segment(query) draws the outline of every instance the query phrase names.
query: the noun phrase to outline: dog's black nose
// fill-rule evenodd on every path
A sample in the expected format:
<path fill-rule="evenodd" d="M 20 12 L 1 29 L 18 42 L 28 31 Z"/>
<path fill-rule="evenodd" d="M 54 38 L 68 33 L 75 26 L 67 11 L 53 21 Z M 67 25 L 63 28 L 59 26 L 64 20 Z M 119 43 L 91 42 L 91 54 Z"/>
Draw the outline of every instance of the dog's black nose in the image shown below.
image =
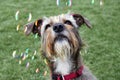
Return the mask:
<path fill-rule="evenodd" d="M 53 25 L 53 30 L 57 33 L 62 32 L 64 29 L 64 25 L 62 23 L 58 23 Z"/>

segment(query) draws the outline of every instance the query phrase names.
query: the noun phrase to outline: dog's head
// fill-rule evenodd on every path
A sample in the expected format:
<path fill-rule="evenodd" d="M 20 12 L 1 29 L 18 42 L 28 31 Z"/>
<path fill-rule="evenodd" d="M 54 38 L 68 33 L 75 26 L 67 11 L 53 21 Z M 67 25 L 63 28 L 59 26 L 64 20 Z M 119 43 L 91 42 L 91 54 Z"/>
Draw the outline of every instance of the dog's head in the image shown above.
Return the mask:
<path fill-rule="evenodd" d="M 87 26 L 87 27 L 91 28 L 91 26 L 88 20 L 79 14 L 61 14 L 61 15 L 49 17 L 49 18 L 46 17 L 42 19 L 40 19 L 34 22 L 30 23 L 27 24 L 25 30 L 25 34 L 28 35 L 32 32 L 35 34 L 36 33 L 38 33 L 42 40 L 42 49 L 46 56 L 50 58 L 54 56 L 55 57 L 62 57 L 66 55 L 71 55 L 76 53 L 81 49 L 82 45 L 82 44 L 78 31 L 78 29 L 81 25 L 86 24 Z"/>

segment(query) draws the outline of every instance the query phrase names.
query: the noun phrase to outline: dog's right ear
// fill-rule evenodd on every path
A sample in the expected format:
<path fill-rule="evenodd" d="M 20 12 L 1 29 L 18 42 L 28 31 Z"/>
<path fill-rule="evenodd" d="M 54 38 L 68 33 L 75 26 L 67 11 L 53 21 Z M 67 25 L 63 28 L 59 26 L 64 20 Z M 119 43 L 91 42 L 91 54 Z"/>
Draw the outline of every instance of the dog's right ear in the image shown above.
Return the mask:
<path fill-rule="evenodd" d="M 43 20 L 41 19 L 37 20 L 35 22 L 31 22 L 25 25 L 25 27 L 24 31 L 25 35 L 28 35 L 32 32 L 34 34 L 38 33 L 39 36 L 41 36 L 41 30 L 40 32 Z"/>

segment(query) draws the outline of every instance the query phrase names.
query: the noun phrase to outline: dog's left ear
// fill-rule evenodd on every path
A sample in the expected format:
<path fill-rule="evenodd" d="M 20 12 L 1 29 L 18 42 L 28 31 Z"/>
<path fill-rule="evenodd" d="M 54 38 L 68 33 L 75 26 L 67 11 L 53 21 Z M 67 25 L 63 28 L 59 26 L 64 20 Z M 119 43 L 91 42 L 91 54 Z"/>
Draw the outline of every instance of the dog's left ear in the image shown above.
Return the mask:
<path fill-rule="evenodd" d="M 40 32 L 43 20 L 42 19 L 38 19 L 40 20 L 37 20 L 34 22 L 29 23 L 25 25 L 25 27 L 24 31 L 25 35 L 28 35 L 32 32 L 34 34 L 38 33 L 39 36 L 41 36 L 41 32 Z"/>
<path fill-rule="evenodd" d="M 85 18 L 79 14 L 73 14 L 73 18 L 75 19 L 77 25 L 80 26 L 84 24 L 87 24 L 85 25 L 89 28 L 93 28 L 92 27 L 89 21 Z"/>

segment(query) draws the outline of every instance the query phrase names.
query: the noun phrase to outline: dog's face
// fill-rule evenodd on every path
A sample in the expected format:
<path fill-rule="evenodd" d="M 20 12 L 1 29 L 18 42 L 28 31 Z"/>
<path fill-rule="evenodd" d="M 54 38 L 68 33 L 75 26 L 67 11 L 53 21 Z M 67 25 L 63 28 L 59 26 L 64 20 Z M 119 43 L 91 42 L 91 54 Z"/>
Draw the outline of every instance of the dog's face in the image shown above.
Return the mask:
<path fill-rule="evenodd" d="M 25 32 L 27 35 L 31 33 L 29 32 L 38 33 L 40 37 L 41 35 L 42 43 L 42 49 L 46 57 L 51 58 L 55 57 L 59 57 L 63 58 L 65 56 L 69 56 L 74 54 L 78 52 L 76 51 L 79 51 L 82 46 L 82 43 L 80 37 L 78 33 L 78 29 L 81 25 L 85 23 L 90 29 L 91 26 L 88 20 L 81 16 L 82 15 L 76 14 L 63 14 L 61 15 L 55 16 L 47 18 L 40 19 L 34 22 L 30 23 L 29 22 L 26 26 Z"/>

